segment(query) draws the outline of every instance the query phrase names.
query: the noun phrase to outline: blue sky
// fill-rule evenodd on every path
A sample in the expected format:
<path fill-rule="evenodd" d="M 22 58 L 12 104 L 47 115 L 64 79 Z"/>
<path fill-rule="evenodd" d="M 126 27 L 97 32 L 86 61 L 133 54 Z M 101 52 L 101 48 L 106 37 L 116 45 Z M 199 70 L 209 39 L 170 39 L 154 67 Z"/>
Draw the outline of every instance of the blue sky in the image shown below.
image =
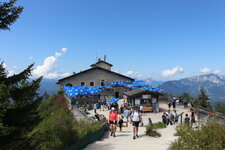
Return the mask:
<path fill-rule="evenodd" d="M 89 65 L 96 61 L 96 55 L 101 58 L 105 53 L 107 56 L 107 61 L 114 65 L 113 69 L 121 73 L 129 75 L 133 77 L 145 78 L 150 77 L 156 80 L 165 80 L 178 79 L 189 76 L 213 72 L 225 74 L 225 0 L 65 0 L 40 0 L 24 1 L 20 0 L 19 4 L 24 6 L 24 11 L 16 23 L 11 26 L 11 31 L 0 31 L 0 58 L 5 61 L 6 66 L 11 73 L 15 73 L 22 70 L 31 63 L 35 62 L 34 74 L 37 76 L 42 75 L 48 78 L 60 77 L 89 68 Z"/>

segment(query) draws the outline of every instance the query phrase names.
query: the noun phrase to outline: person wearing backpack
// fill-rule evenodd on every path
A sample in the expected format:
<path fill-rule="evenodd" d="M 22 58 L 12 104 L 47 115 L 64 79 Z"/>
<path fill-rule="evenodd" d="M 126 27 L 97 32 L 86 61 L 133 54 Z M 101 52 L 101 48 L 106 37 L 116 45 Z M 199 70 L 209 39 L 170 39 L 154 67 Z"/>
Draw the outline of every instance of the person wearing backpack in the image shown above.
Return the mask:
<path fill-rule="evenodd" d="M 138 108 L 136 106 L 130 117 L 131 122 L 129 123 L 132 123 L 133 127 L 133 139 L 135 139 L 139 137 L 138 135 L 138 131 L 139 125 L 142 121 L 142 119 L 141 114 Z"/>

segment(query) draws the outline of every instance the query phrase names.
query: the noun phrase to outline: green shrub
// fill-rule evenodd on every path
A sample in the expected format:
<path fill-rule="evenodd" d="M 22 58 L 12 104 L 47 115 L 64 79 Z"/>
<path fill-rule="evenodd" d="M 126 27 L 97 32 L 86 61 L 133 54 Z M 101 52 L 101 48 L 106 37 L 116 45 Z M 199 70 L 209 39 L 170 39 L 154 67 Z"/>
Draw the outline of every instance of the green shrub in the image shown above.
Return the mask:
<path fill-rule="evenodd" d="M 154 129 L 162 129 L 167 127 L 166 124 L 165 124 L 161 122 L 157 122 L 159 123 L 154 123 L 153 126 Z"/>
<path fill-rule="evenodd" d="M 152 126 L 147 126 L 146 129 L 146 135 L 153 137 L 161 137 L 161 134 L 159 133 L 154 129 L 153 128 Z"/>
<path fill-rule="evenodd" d="M 98 130 L 100 125 L 103 122 L 101 122 L 90 124 L 86 121 L 79 121 L 75 119 L 70 111 L 67 106 L 66 101 L 63 96 L 64 95 L 57 95 L 59 96 L 53 95 L 55 96 L 50 97 L 40 105 L 39 109 L 42 120 L 28 136 L 29 138 L 29 145 L 30 149 L 39 150 L 61 150 L 69 147 L 85 136 L 90 133 L 92 133 Z"/>
<path fill-rule="evenodd" d="M 177 133 L 176 135 L 180 136 L 179 139 L 172 143 L 169 149 L 170 150 L 224 150 L 225 148 L 225 128 L 224 124 L 216 122 L 208 122 L 208 123 L 202 126 L 201 129 L 197 130 L 195 130 L 189 127 L 185 126 L 178 126 L 177 129 Z"/>
<path fill-rule="evenodd" d="M 174 136 L 181 136 L 188 133 L 192 131 L 190 126 L 189 126 L 185 124 L 181 124 L 177 126 L 176 127 L 176 134 L 175 132 Z"/>
<path fill-rule="evenodd" d="M 217 112 L 225 114 L 225 102 L 217 102 L 214 107 L 214 110 Z"/>

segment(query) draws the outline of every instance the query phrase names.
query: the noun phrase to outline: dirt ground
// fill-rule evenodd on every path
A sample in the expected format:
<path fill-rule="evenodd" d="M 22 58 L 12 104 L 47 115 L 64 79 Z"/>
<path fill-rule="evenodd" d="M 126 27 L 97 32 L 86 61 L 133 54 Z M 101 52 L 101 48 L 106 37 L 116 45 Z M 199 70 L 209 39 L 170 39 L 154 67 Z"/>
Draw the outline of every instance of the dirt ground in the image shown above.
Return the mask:
<path fill-rule="evenodd" d="M 172 141 L 176 140 L 178 138 L 174 136 L 175 130 L 176 125 L 170 125 L 166 128 L 157 130 L 163 135 L 161 137 L 157 138 L 146 136 L 145 133 L 146 130 L 145 127 L 140 127 L 139 132 L 139 134 L 140 138 L 133 140 L 132 137 L 133 137 L 132 132 L 132 127 L 129 123 L 128 127 L 124 127 L 122 132 L 117 131 L 116 136 L 115 138 L 110 136 L 109 137 L 109 133 L 106 133 L 102 140 L 89 145 L 85 150 L 107 150 L 105 149 L 112 150 L 167 150 Z M 152 122 L 155 123 L 161 121 L 162 116 L 163 112 L 159 112 L 161 113 L 147 113 L 143 114 L 143 119 L 144 125 L 148 125 L 148 118 L 151 118 Z M 188 110 L 183 108 L 183 106 L 178 106 L 177 110 L 178 114 L 179 114 L 183 112 L 186 113 L 190 113 L 187 111 Z M 98 110 L 99 115 L 100 114 L 104 114 L 107 118 L 108 117 L 109 111 L 102 111 Z M 163 103 L 161 105 L 160 103 L 160 108 L 167 110 L 168 108 L 167 104 Z M 93 115 L 93 111 L 89 112 Z"/>

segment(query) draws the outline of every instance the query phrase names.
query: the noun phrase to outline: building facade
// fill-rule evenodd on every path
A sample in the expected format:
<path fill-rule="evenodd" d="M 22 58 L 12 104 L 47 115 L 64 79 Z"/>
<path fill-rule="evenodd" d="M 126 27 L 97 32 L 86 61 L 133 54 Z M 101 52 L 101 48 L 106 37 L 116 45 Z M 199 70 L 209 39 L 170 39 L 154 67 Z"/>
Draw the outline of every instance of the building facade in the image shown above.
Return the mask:
<path fill-rule="evenodd" d="M 108 83 L 115 82 L 122 80 L 126 81 L 128 80 L 133 81 L 135 80 L 131 78 L 126 76 L 112 71 L 111 69 L 113 65 L 105 61 L 99 59 L 96 63 L 91 65 L 91 68 L 72 75 L 59 80 L 57 84 L 58 84 L 59 91 L 62 86 L 85 86 L 92 87 L 100 85 L 100 86 L 109 85 L 111 85 Z M 107 94 L 117 97 L 118 97 L 122 96 L 124 92 L 130 90 L 124 87 L 116 88 L 115 86 L 112 91 Z"/>

